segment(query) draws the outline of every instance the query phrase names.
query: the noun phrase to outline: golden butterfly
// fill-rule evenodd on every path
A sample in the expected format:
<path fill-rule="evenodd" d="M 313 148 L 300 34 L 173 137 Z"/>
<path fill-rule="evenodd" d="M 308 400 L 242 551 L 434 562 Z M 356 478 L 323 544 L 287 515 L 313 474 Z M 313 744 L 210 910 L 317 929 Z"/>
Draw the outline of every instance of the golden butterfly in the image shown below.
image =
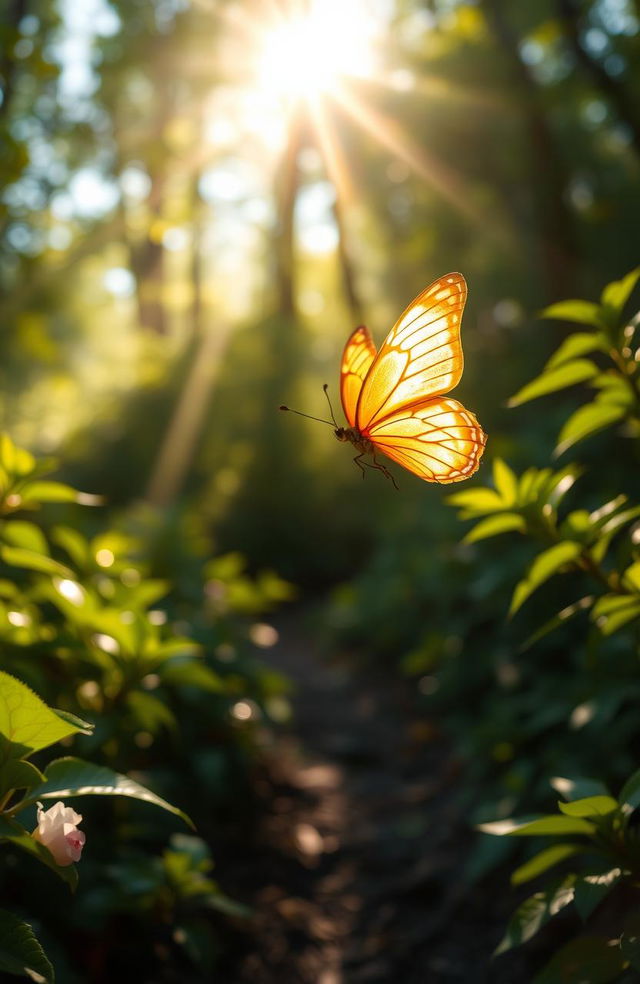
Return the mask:
<path fill-rule="evenodd" d="M 451 273 L 437 279 L 418 295 L 399 318 L 378 352 L 367 329 L 361 325 L 348 338 L 343 352 L 340 374 L 341 401 L 349 426 L 340 428 L 332 415 L 335 434 L 339 441 L 351 442 L 358 452 L 354 460 L 365 475 L 363 463 L 381 471 L 397 486 L 394 478 L 377 456 L 380 452 L 426 481 L 445 484 L 464 480 L 476 472 L 486 443 L 486 436 L 475 416 L 458 401 L 445 395 L 458 384 L 463 372 L 463 357 L 460 334 L 462 314 L 467 296 L 467 283 L 460 273 Z M 373 456 L 373 462 L 365 460 L 367 455 Z"/>

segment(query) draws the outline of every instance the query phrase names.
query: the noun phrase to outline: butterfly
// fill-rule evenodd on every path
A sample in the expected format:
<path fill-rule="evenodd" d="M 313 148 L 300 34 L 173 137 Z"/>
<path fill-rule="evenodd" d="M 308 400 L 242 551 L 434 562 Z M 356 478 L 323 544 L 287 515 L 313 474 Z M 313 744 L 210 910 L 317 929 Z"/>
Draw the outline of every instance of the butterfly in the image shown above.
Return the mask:
<path fill-rule="evenodd" d="M 354 460 L 365 476 L 362 462 L 381 471 L 397 486 L 394 478 L 377 456 L 379 452 L 426 481 L 445 484 L 465 480 L 477 471 L 486 442 L 486 436 L 475 416 L 458 401 L 446 395 L 460 380 L 464 368 L 460 334 L 461 319 L 467 295 L 466 281 L 460 273 L 450 273 L 437 279 L 417 296 L 398 319 L 378 351 L 366 327 L 360 326 L 350 335 L 344 347 L 340 372 L 340 395 L 348 427 L 334 426 L 337 440 L 351 443 L 358 453 Z M 367 454 L 373 456 L 373 462 L 366 461 Z"/>

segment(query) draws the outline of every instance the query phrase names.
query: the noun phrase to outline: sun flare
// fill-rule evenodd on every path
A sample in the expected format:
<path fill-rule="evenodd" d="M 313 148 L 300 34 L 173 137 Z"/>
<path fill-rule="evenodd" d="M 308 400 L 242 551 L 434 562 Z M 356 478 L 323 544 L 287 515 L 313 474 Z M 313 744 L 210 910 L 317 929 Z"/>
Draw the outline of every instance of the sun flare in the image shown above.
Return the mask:
<path fill-rule="evenodd" d="M 261 90 L 286 99 L 312 99 L 339 87 L 341 79 L 348 77 L 372 77 L 376 69 L 374 37 L 377 22 L 363 0 L 345 0 L 340 4 L 316 0 L 302 13 L 295 13 L 276 21 L 264 32 L 257 67 L 257 84 Z"/>

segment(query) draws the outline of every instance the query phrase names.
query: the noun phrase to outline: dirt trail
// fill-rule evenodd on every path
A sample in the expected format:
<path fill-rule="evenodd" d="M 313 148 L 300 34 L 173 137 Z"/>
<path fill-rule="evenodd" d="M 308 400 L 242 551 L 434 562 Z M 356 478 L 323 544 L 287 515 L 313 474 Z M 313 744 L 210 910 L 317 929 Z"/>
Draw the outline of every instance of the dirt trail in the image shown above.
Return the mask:
<path fill-rule="evenodd" d="M 303 617 L 298 615 L 279 622 L 280 641 L 268 654 L 269 663 L 294 681 L 294 721 L 277 736 L 269 754 L 268 774 L 256 783 L 264 810 L 239 889 L 256 913 L 246 931 L 243 950 L 223 984 L 490 984 L 526 984 L 531 978 L 517 956 L 492 965 L 489 957 L 501 931 L 500 919 L 478 891 L 471 897 L 461 878 L 461 865 L 471 838 L 455 800 L 457 765 L 433 726 L 414 715 L 404 686 L 381 675 L 349 673 L 345 666 L 322 660 Z"/>

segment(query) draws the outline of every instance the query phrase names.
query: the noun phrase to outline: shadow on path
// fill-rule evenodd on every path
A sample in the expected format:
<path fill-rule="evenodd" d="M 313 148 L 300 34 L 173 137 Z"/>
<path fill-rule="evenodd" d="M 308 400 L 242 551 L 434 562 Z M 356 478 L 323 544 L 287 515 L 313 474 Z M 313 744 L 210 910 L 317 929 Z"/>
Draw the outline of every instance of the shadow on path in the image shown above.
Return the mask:
<path fill-rule="evenodd" d="M 531 978 L 518 952 L 492 964 L 490 955 L 501 935 L 507 912 L 493 897 L 487 906 L 486 886 L 469 889 L 462 879 L 462 868 L 473 838 L 456 802 L 457 765 L 436 728 L 414 713 L 407 685 L 373 671 L 356 672 L 321 658 L 302 612 L 277 621 L 281 639 L 266 657 L 270 665 L 288 675 L 294 684 L 292 723 L 277 734 L 268 752 L 267 774 L 257 779 L 256 788 L 263 810 L 254 841 L 248 848 L 239 892 L 255 911 L 226 984 L 406 984 L 528 984 Z M 501 876 L 502 892 L 510 909 L 514 903 Z"/>

